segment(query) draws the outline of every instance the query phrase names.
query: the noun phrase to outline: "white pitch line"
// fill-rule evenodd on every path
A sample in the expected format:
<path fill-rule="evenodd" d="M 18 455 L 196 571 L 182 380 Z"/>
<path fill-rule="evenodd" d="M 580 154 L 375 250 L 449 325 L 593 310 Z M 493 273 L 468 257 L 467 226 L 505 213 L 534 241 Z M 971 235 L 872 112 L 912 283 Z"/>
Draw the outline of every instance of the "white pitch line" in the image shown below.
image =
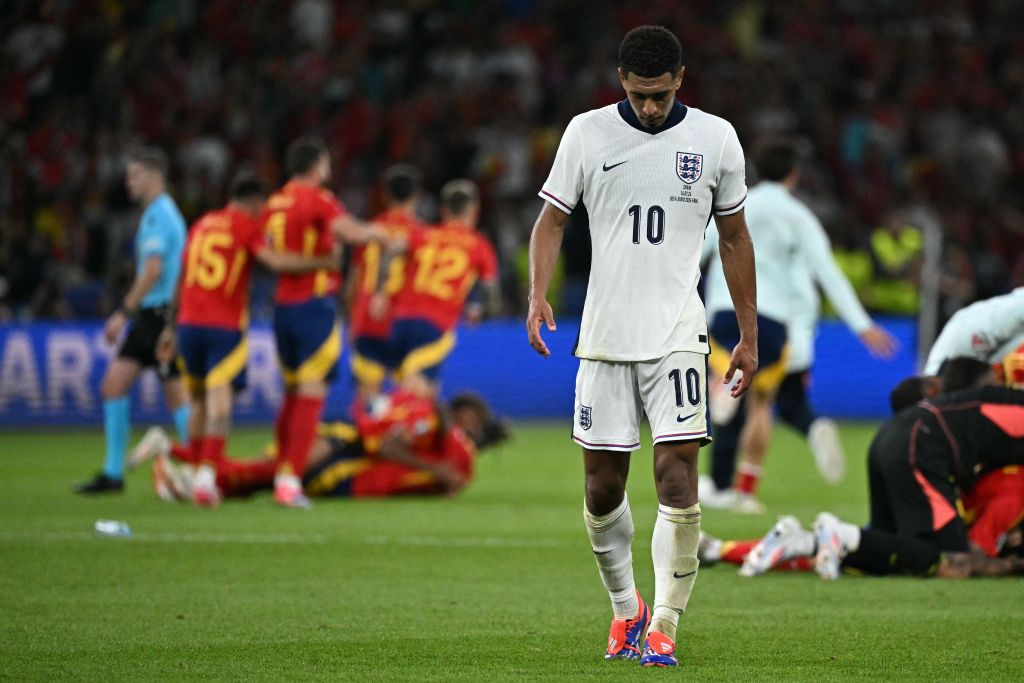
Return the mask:
<path fill-rule="evenodd" d="M 370 536 L 364 539 L 365 543 L 373 545 L 401 545 L 451 547 L 556 547 L 565 544 L 553 539 L 533 539 L 490 537 L 440 537 L 434 536 L 400 537 Z"/>
<path fill-rule="evenodd" d="M 129 537 L 109 537 L 90 532 L 25 532 L 9 531 L 0 533 L 0 542 L 88 542 L 98 540 L 106 540 L 132 542 L 198 544 L 322 544 L 332 541 L 342 544 L 355 542 L 368 545 L 385 546 L 470 547 L 558 547 L 566 544 L 554 539 L 536 539 L 497 537 L 460 537 L 414 536 L 401 537 L 369 536 L 357 539 L 341 537 L 330 538 L 320 535 L 281 534 L 277 535 L 243 534 L 238 535 L 226 534 L 181 533 L 167 532 L 158 533 L 142 532 L 134 533 Z"/>
<path fill-rule="evenodd" d="M 38 541 L 51 542 L 74 541 L 92 541 L 98 539 L 108 539 L 141 542 L 170 543 L 252 544 L 317 544 L 326 542 L 326 538 L 318 535 L 305 536 L 296 534 L 270 535 L 248 534 L 234 535 L 224 534 L 180 533 L 134 533 L 129 537 L 110 537 L 91 532 L 0 532 L 0 542 Z"/>

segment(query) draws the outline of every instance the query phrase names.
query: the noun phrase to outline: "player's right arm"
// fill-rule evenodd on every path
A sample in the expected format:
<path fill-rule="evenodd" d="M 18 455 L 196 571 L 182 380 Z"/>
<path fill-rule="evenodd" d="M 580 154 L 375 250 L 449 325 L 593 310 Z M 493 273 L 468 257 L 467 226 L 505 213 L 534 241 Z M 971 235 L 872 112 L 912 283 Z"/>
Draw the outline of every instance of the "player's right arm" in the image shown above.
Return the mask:
<path fill-rule="evenodd" d="M 266 245 L 262 245 L 254 253 L 255 258 L 274 272 L 289 274 L 299 274 L 323 270 L 340 270 L 340 254 L 335 253 L 312 256 L 306 256 L 298 253 L 283 251 L 277 251 Z"/>
<path fill-rule="evenodd" d="M 529 248 L 529 273 L 530 279 L 529 306 L 526 324 L 530 346 L 544 357 L 550 356 L 550 352 L 540 333 L 540 327 L 542 323 L 553 333 L 556 329 L 552 308 L 546 298 L 549 286 L 557 265 L 565 225 L 570 215 L 546 201 L 532 230 Z"/>
<path fill-rule="evenodd" d="M 719 233 L 719 251 L 726 280 L 740 329 L 740 340 L 733 350 L 729 368 L 724 379 L 726 383 L 731 382 L 736 370 L 742 371 L 742 379 L 732 391 L 733 397 L 739 397 L 748 389 L 758 365 L 755 257 L 751 239 L 745 221 L 743 209 L 728 215 L 716 215 L 715 220 Z"/>
<path fill-rule="evenodd" d="M 550 356 L 550 352 L 540 333 L 541 322 L 553 333 L 556 329 L 552 309 L 546 297 L 557 264 L 565 226 L 571 213 L 584 190 L 584 166 L 586 151 L 584 138 L 580 130 L 580 117 L 576 117 L 569 123 L 560 141 L 550 173 L 539 194 L 545 203 L 535 223 L 531 236 L 529 248 L 529 306 L 526 324 L 529 343 L 538 353 L 545 357 Z"/>

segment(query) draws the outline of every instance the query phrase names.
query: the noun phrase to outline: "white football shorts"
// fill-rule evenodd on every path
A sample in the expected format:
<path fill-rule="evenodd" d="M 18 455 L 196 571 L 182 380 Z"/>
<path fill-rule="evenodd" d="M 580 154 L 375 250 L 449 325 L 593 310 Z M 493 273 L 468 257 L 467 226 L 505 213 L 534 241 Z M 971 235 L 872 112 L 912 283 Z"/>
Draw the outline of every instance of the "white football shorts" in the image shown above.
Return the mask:
<path fill-rule="evenodd" d="M 586 448 L 594 450 L 632 451 L 640 448 L 639 429 L 641 417 L 645 412 L 651 425 L 654 443 L 697 440 L 703 445 L 711 442 L 707 404 L 707 356 L 702 353 L 679 351 L 657 360 L 617 362 L 581 359 L 576 382 L 573 440 Z"/>

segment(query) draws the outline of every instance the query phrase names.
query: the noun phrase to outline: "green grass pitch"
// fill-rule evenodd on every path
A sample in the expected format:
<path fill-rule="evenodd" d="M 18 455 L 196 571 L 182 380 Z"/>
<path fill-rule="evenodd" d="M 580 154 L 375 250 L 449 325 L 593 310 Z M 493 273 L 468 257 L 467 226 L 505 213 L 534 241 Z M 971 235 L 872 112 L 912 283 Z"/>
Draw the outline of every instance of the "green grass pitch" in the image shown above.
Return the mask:
<path fill-rule="evenodd" d="M 747 581 L 726 565 L 702 569 L 680 630 L 681 670 L 642 670 L 635 663 L 602 661 L 610 610 L 582 526 L 581 462 L 565 424 L 522 424 L 513 442 L 481 459 L 476 483 L 455 499 L 353 500 L 320 501 L 311 512 L 277 509 L 268 496 L 224 504 L 217 512 L 163 503 L 152 496 L 146 471 L 133 473 L 122 496 L 86 499 L 70 494 L 71 483 L 90 475 L 101 459 L 102 435 L 92 431 L 0 433 L 0 678 L 15 680 L 292 679 L 392 680 L 611 680 L 677 677 L 704 680 L 1020 680 L 1024 669 L 1024 582 L 1015 579 L 960 582 L 846 577 L 828 584 L 811 575 L 781 574 Z M 807 524 L 821 508 L 860 522 L 866 516 L 863 462 L 872 427 L 844 425 L 850 472 L 842 487 L 828 488 L 819 481 L 804 442 L 781 430 L 772 448 L 762 492 L 770 513 L 756 518 L 706 510 L 703 528 L 720 537 L 759 537 L 780 513 L 794 513 Z M 654 587 L 648 545 L 656 511 L 648 449 L 636 455 L 629 489 L 637 530 L 634 552 L 639 589 L 650 599 Z M 257 452 L 270 430 L 240 428 L 230 443 L 233 453 Z M 131 539 L 99 538 L 91 529 L 100 518 L 125 520 L 135 532 Z"/>

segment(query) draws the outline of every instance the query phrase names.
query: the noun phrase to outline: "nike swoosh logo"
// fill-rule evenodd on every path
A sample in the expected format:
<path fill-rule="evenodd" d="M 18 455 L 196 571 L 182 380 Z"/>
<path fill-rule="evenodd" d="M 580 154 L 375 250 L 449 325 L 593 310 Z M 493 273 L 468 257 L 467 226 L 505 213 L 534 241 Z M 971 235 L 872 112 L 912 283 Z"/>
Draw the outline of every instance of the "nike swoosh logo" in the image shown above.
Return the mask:
<path fill-rule="evenodd" d="M 674 578 L 684 578 L 695 574 L 697 570 L 695 570 L 688 573 L 682 574 L 680 574 L 676 572 L 673 573 Z"/>
<path fill-rule="evenodd" d="M 610 548 L 609 550 L 603 551 L 594 551 L 592 552 L 596 555 L 605 555 L 613 551 Z"/>
<path fill-rule="evenodd" d="M 602 170 L 606 172 L 624 164 L 628 162 L 628 160 L 621 162 L 611 165 L 609 165 L 606 163 L 603 164 Z"/>
<path fill-rule="evenodd" d="M 700 411 L 693 413 L 685 417 L 679 416 L 677 414 L 677 421 L 678 423 L 682 423 L 687 421 L 700 413 L 698 412 Z"/>

